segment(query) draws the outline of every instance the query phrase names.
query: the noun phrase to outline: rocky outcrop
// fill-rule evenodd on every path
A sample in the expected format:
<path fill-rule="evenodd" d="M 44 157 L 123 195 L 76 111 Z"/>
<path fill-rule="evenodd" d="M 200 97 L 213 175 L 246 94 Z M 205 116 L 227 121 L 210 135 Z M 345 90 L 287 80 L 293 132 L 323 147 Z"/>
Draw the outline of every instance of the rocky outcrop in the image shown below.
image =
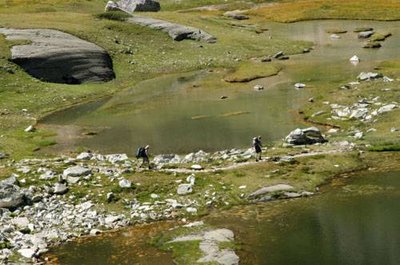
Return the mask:
<path fill-rule="evenodd" d="M 47 29 L 12 29 L 0 28 L 0 34 L 4 34 L 8 40 L 26 40 L 32 42 L 29 44 L 13 46 L 11 50 L 11 60 L 22 67 L 28 73 L 32 76 L 43 81 L 56 83 L 77 84 L 88 82 L 104 82 L 112 80 L 115 76 L 113 71 L 111 58 L 105 50 L 95 44 L 88 42 L 66 33 L 60 31 Z"/>
<path fill-rule="evenodd" d="M 25 194 L 21 191 L 19 187 L 15 185 L 6 183 L 0 183 L 0 208 L 14 209 L 25 204 L 26 200 L 26 198 Z"/>
<path fill-rule="evenodd" d="M 297 129 L 291 132 L 285 139 L 286 142 L 290 144 L 297 145 L 305 145 L 319 143 L 323 143 L 327 141 L 322 135 L 319 129 L 315 127 L 308 127 L 310 128 L 301 129 Z"/>
<path fill-rule="evenodd" d="M 200 29 L 192 27 L 182 25 L 175 23 L 147 17 L 134 16 L 127 19 L 127 22 L 134 24 L 136 24 L 165 32 L 175 41 L 181 41 L 187 39 L 195 40 L 200 41 L 205 41 L 211 43 L 216 42 L 216 38 L 208 33 Z"/>

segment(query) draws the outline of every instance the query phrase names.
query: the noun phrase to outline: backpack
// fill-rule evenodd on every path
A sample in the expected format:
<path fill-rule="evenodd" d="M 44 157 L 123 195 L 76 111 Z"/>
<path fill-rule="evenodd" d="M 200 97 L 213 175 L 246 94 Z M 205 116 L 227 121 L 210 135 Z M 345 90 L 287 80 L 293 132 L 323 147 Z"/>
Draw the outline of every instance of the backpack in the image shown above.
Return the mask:
<path fill-rule="evenodd" d="M 145 148 L 143 147 L 139 147 L 137 150 L 136 154 L 136 158 L 139 158 L 144 157 L 145 152 Z"/>

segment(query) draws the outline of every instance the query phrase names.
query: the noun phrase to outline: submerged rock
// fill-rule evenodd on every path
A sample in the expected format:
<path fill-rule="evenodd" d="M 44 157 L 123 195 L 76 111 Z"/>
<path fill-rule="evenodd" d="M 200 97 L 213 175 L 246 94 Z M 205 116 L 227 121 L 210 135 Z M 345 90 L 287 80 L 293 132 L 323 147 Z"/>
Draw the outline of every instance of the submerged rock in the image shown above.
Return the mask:
<path fill-rule="evenodd" d="M 22 67 L 28 73 L 32 76 L 43 81 L 57 83 L 78 84 L 88 82 L 104 82 L 112 80 L 115 76 L 113 71 L 111 58 L 105 50 L 94 44 L 71 35 L 60 31 L 48 29 L 12 29 L 0 28 L 0 33 L 6 36 L 8 40 L 27 40 L 31 42 L 30 44 L 20 45 L 16 45 L 11 48 L 11 60 Z"/>
<path fill-rule="evenodd" d="M 327 141 L 322 135 L 319 129 L 315 127 L 308 127 L 310 128 L 301 129 L 299 128 L 291 132 L 285 139 L 286 142 L 290 144 L 298 145 L 302 145 L 319 143 L 323 143 Z"/>

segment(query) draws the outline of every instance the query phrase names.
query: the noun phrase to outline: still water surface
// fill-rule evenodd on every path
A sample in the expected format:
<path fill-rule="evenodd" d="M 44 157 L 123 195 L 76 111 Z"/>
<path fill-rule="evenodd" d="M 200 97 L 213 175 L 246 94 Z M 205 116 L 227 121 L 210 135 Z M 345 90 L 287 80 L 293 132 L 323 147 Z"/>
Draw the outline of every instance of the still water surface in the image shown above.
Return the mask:
<path fill-rule="evenodd" d="M 240 245 L 239 255 L 241 260 L 240 264 L 281 265 L 313 264 L 336 265 L 400 265 L 400 172 L 387 172 L 385 173 L 365 173 L 328 188 L 327 192 L 311 198 L 276 202 L 236 207 L 228 211 L 215 212 L 205 218 L 206 223 L 221 228 L 228 228 L 234 231 L 236 240 Z M 68 243 L 55 250 L 54 255 L 58 257 L 59 264 L 70 265 L 157 264 L 174 264 L 169 253 L 158 251 L 148 244 L 150 238 L 175 225 L 163 222 L 140 227 L 135 227 L 98 238 Z"/>

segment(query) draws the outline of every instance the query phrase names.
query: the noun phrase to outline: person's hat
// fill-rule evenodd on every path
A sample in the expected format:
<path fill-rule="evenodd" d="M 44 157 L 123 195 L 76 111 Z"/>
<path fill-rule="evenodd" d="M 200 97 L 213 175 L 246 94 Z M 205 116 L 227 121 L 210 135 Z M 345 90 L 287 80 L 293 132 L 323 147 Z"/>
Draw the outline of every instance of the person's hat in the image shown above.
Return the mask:
<path fill-rule="evenodd" d="M 149 147 L 151 146 L 147 145 L 146 144 L 145 149 L 149 149 Z"/>

